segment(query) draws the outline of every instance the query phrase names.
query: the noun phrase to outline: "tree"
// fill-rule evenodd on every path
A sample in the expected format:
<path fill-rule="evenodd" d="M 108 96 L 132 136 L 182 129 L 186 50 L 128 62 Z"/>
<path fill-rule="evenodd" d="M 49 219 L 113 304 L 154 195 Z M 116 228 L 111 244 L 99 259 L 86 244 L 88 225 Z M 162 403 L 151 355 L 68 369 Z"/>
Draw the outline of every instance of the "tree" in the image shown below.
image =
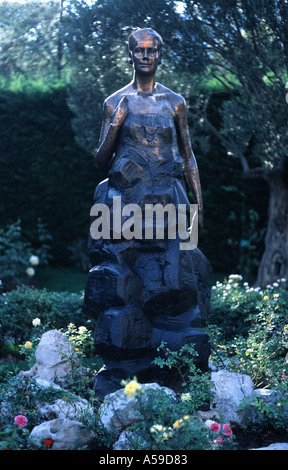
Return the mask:
<path fill-rule="evenodd" d="M 213 77 L 225 86 L 229 97 L 219 109 L 221 120 L 219 127 L 211 123 L 207 114 L 210 97 L 208 93 L 202 101 L 202 106 L 193 107 L 194 119 L 201 119 L 207 130 L 218 138 L 226 152 L 238 158 L 242 166 L 244 179 L 261 179 L 269 188 L 268 224 L 265 242 L 265 249 L 258 272 L 257 284 L 264 287 L 280 278 L 288 278 L 288 137 L 287 118 L 288 108 L 285 99 L 285 87 L 288 77 L 288 0 L 208 0 L 204 2 L 185 0 L 181 31 L 182 43 L 189 52 L 190 57 L 198 57 L 201 50 L 201 61 L 196 64 L 188 58 L 183 63 L 187 70 L 193 71 L 193 67 L 200 67 L 206 77 Z"/>
<path fill-rule="evenodd" d="M 8 78 L 14 75 L 24 75 L 28 78 L 33 78 L 41 76 L 59 79 L 64 64 L 63 59 L 63 50 L 64 46 L 61 33 L 63 18 L 63 0 L 46 2 L 39 0 L 32 0 L 31 2 L 19 3 L 15 2 L 11 3 L 3 1 L 0 5 L 0 38 L 1 42 L 0 53 L 1 62 L 0 67 L 0 74 Z"/>

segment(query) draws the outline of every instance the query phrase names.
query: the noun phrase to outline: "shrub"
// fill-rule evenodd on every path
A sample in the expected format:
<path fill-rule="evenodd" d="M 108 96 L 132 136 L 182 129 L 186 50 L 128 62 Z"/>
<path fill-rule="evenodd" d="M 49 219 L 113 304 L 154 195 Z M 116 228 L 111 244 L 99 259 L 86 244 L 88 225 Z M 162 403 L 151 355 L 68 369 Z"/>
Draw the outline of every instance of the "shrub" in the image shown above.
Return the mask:
<path fill-rule="evenodd" d="M 34 328 L 32 322 L 35 318 L 39 318 L 46 330 L 54 328 L 57 329 L 65 328 L 70 322 L 78 326 L 88 326 L 93 327 L 85 317 L 82 311 L 83 298 L 80 294 L 64 292 L 50 292 L 45 289 L 37 289 L 27 286 L 19 286 L 18 288 L 10 292 L 5 293 L 0 296 L 0 316 L 1 320 L 0 333 L 0 346 L 3 347 L 4 343 L 9 340 L 17 345 L 30 339 L 31 333 Z"/>
<path fill-rule="evenodd" d="M 248 318 L 255 310 L 255 305 L 258 298 L 260 289 L 251 289 L 245 281 L 243 284 L 242 275 L 232 274 L 221 283 L 216 281 L 216 285 L 212 287 L 211 296 L 211 305 L 212 307 L 209 319 L 209 324 L 217 325 L 225 339 L 229 339 L 235 335 L 246 335 L 249 329 Z"/>
<path fill-rule="evenodd" d="M 204 425 L 196 418 L 188 414 L 184 403 L 177 395 L 174 399 L 162 389 L 156 390 L 148 388 L 144 391 L 140 385 L 136 390 L 135 394 L 139 407 L 139 413 L 138 418 L 126 431 L 132 431 L 126 434 L 129 441 L 129 448 L 132 450 L 181 450 L 207 450 L 212 448 L 212 439 L 209 438 L 208 428 Z M 133 382 L 138 382 L 135 377 Z M 127 389 L 128 382 L 126 385 L 125 390 Z"/>
<path fill-rule="evenodd" d="M 227 288 L 227 284 L 215 289 L 218 309 L 220 303 L 225 304 L 228 312 L 227 324 L 230 326 L 231 319 L 239 313 L 239 317 L 245 323 L 245 327 L 236 328 L 232 337 L 231 330 L 227 341 L 227 328 L 225 328 L 225 318 L 220 320 L 218 325 L 215 315 L 213 319 L 215 323 L 208 326 L 212 345 L 211 359 L 216 367 L 224 367 L 229 370 L 248 374 L 252 379 L 255 387 L 266 386 L 272 387 L 277 384 L 282 374 L 287 374 L 286 370 L 288 366 L 285 358 L 288 348 L 288 311 L 287 304 L 288 292 L 281 288 L 281 283 L 276 283 L 275 287 L 271 286 L 264 290 L 254 289 L 241 286 L 231 287 L 226 295 L 224 294 Z"/>
<path fill-rule="evenodd" d="M 181 382 L 182 391 L 181 400 L 185 405 L 186 413 L 193 413 L 197 411 L 197 409 L 206 404 L 209 403 L 211 391 L 210 380 L 210 373 L 204 373 L 197 368 L 195 361 L 197 354 L 194 348 L 193 344 L 186 344 L 178 351 L 172 351 L 167 348 L 166 343 L 162 343 L 157 349 L 160 355 L 152 361 L 161 368 L 177 371 L 173 378 L 177 381 L 177 374 Z"/>
<path fill-rule="evenodd" d="M 18 283 L 26 281 L 35 274 L 35 267 L 39 264 L 44 265 L 48 264 L 49 256 L 49 242 L 51 238 L 47 232 L 45 226 L 39 221 L 37 226 L 38 232 L 38 241 L 36 241 L 37 247 L 32 247 L 28 241 L 23 240 L 21 225 L 21 221 L 20 219 L 16 222 L 6 227 L 6 229 L 0 227 L 0 267 L 1 265 L 0 278 L 5 290 L 16 286 Z"/>

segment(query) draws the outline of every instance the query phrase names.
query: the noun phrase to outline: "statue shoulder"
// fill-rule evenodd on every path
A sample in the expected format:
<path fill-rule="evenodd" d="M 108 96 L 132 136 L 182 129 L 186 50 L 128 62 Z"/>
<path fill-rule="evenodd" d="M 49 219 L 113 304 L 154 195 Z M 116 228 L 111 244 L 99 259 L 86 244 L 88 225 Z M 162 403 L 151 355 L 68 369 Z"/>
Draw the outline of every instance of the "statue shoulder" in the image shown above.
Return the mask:
<path fill-rule="evenodd" d="M 181 95 L 164 86 L 160 84 L 159 85 L 159 92 L 165 94 L 169 100 L 171 104 L 177 113 L 178 109 L 182 110 L 180 109 L 186 108 L 186 103 L 185 98 Z"/>
<path fill-rule="evenodd" d="M 104 114 L 109 116 L 109 115 L 113 114 L 119 103 L 122 98 L 131 92 L 131 87 L 130 85 L 131 84 L 127 85 L 121 89 L 115 92 L 104 100 L 103 109 L 104 110 Z"/>

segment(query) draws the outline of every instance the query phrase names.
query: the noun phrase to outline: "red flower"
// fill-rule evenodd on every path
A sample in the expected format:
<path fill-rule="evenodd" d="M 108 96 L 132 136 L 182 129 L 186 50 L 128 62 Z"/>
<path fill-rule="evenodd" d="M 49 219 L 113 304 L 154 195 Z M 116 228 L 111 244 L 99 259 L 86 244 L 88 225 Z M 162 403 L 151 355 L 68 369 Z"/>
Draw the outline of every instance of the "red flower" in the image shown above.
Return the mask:
<path fill-rule="evenodd" d="M 223 431 L 224 436 L 229 436 L 233 434 L 231 433 L 233 433 L 231 428 L 228 424 L 224 424 L 222 428 L 224 432 Z"/>
<path fill-rule="evenodd" d="M 52 440 L 48 439 L 47 438 L 44 442 L 44 444 L 48 447 L 50 447 L 52 444 Z"/>
<path fill-rule="evenodd" d="M 220 426 L 217 422 L 213 422 L 210 427 L 210 430 L 216 432 L 218 432 L 220 430 Z"/>

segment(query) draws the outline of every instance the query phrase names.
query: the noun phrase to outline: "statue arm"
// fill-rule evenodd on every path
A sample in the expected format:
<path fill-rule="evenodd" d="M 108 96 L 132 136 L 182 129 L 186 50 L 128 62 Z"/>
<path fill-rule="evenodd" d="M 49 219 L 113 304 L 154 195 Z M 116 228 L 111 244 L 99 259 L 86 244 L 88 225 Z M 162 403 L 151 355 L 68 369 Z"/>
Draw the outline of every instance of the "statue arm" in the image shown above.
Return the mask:
<path fill-rule="evenodd" d="M 96 156 L 96 161 L 99 167 L 102 168 L 107 164 L 108 164 L 112 157 L 115 150 L 117 139 L 118 134 L 121 127 L 127 115 L 128 111 L 127 100 L 124 96 L 120 101 L 118 105 L 115 110 L 112 104 L 110 104 L 106 101 L 104 102 L 103 111 L 103 120 L 99 143 L 99 147 Z"/>
<path fill-rule="evenodd" d="M 198 205 L 198 218 L 200 227 L 203 227 L 203 208 L 201 187 L 197 163 L 192 149 L 189 132 L 187 118 L 187 114 L 185 101 L 183 98 L 176 107 L 176 125 L 178 136 L 179 150 L 184 162 L 184 173 L 188 182 L 190 188 L 195 198 Z"/>

